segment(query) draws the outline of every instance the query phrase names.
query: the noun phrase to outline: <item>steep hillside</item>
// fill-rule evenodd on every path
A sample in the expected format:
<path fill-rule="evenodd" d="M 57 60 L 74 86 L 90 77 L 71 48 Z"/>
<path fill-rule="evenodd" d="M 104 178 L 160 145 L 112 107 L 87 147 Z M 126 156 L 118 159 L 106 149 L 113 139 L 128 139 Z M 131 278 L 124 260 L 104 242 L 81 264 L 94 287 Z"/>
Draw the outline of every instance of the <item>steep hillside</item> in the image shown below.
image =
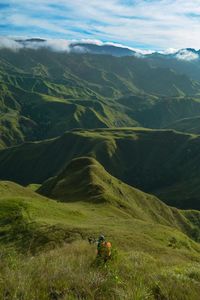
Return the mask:
<path fill-rule="evenodd" d="M 28 143 L 0 151 L 0 178 L 6 180 L 10 180 L 18 182 L 25 185 L 31 183 L 41 183 L 49 178 L 58 174 L 64 169 L 71 159 L 82 156 L 91 156 L 97 159 L 105 168 L 112 175 L 133 186 L 141 189 L 145 191 L 160 195 L 161 199 L 165 201 L 171 205 L 183 208 L 192 208 L 199 209 L 199 196 L 200 192 L 199 187 L 200 170 L 198 162 L 200 158 L 199 155 L 200 137 L 197 135 L 185 134 L 169 130 L 151 130 L 135 128 L 128 128 L 126 129 L 103 129 L 86 131 L 82 130 L 77 130 L 69 132 L 58 138 L 42 142 Z"/>

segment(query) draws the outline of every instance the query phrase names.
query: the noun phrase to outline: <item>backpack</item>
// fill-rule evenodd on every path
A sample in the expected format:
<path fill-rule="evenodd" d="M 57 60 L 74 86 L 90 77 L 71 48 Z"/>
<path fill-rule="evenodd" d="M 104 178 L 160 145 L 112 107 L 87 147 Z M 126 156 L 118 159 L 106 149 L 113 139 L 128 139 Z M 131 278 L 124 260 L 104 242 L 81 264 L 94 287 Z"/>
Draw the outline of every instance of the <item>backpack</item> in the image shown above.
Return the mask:
<path fill-rule="evenodd" d="M 111 255 L 111 247 L 112 247 L 110 242 L 108 242 L 104 241 L 104 242 L 99 243 L 97 247 L 98 253 L 99 256 L 106 257 L 110 257 Z"/>

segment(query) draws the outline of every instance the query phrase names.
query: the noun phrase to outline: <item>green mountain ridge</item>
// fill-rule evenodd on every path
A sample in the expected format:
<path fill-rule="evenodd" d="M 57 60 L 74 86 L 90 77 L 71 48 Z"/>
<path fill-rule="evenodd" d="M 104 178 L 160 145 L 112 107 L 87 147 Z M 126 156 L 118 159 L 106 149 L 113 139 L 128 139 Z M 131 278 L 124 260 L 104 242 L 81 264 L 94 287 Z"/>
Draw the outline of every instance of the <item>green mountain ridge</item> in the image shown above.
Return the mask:
<path fill-rule="evenodd" d="M 128 184 L 143 190 L 157 195 L 168 204 L 182 208 L 188 208 L 199 209 L 199 174 L 200 170 L 197 163 L 199 156 L 199 147 L 200 139 L 199 135 L 186 134 L 170 130 L 155 130 L 136 128 L 124 128 L 120 129 L 112 129 L 76 130 L 67 132 L 62 136 L 58 138 L 39 142 L 26 143 L 22 145 L 0 150 L 0 178 L 4 180 L 9 180 L 18 182 L 24 185 L 32 183 L 41 183 L 65 169 L 71 159 L 83 156 L 90 156 L 98 160 L 110 174 L 120 179 Z"/>

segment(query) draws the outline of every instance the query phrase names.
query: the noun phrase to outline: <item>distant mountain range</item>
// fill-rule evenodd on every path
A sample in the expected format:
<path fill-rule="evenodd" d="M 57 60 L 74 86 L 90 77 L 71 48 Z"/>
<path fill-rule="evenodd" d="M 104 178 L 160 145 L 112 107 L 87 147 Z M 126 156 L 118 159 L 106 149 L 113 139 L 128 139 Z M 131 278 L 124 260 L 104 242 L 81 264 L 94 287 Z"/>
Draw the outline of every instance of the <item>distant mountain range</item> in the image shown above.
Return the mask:
<path fill-rule="evenodd" d="M 200 50 L 196 50 L 192 48 L 177 49 L 165 50 L 167 51 L 145 50 L 135 49 L 130 47 L 108 42 L 106 43 L 95 41 L 86 41 L 82 40 L 84 41 L 68 42 L 70 52 L 77 53 L 86 53 L 95 54 L 110 55 L 119 57 L 124 56 L 130 56 L 134 55 L 139 56 L 143 56 L 153 58 L 169 58 L 167 59 L 173 58 L 190 61 L 191 60 L 199 59 L 200 54 Z M 33 47 L 50 47 L 49 40 L 38 38 L 31 38 L 27 39 L 16 39 L 15 41 L 25 47 L 31 47 L 31 43 Z M 59 44 L 59 39 L 54 41 Z M 51 44 L 53 45 L 53 40 L 51 40 Z"/>

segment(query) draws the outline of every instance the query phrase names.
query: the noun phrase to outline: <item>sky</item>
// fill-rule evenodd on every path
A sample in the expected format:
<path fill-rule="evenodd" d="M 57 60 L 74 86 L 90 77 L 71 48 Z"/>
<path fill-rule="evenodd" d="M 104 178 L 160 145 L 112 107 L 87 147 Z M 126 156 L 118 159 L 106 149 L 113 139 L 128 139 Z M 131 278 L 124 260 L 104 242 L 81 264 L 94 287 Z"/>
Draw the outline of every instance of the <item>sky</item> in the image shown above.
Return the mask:
<path fill-rule="evenodd" d="M 0 36 L 36 37 L 56 39 L 77 40 L 85 39 L 107 41 L 121 44 L 136 48 L 158 50 L 172 48 L 178 49 L 183 48 L 191 48 L 200 49 L 200 0 L 115 0 L 61 0 L 57 1 L 47 0 L 0 0 Z"/>

